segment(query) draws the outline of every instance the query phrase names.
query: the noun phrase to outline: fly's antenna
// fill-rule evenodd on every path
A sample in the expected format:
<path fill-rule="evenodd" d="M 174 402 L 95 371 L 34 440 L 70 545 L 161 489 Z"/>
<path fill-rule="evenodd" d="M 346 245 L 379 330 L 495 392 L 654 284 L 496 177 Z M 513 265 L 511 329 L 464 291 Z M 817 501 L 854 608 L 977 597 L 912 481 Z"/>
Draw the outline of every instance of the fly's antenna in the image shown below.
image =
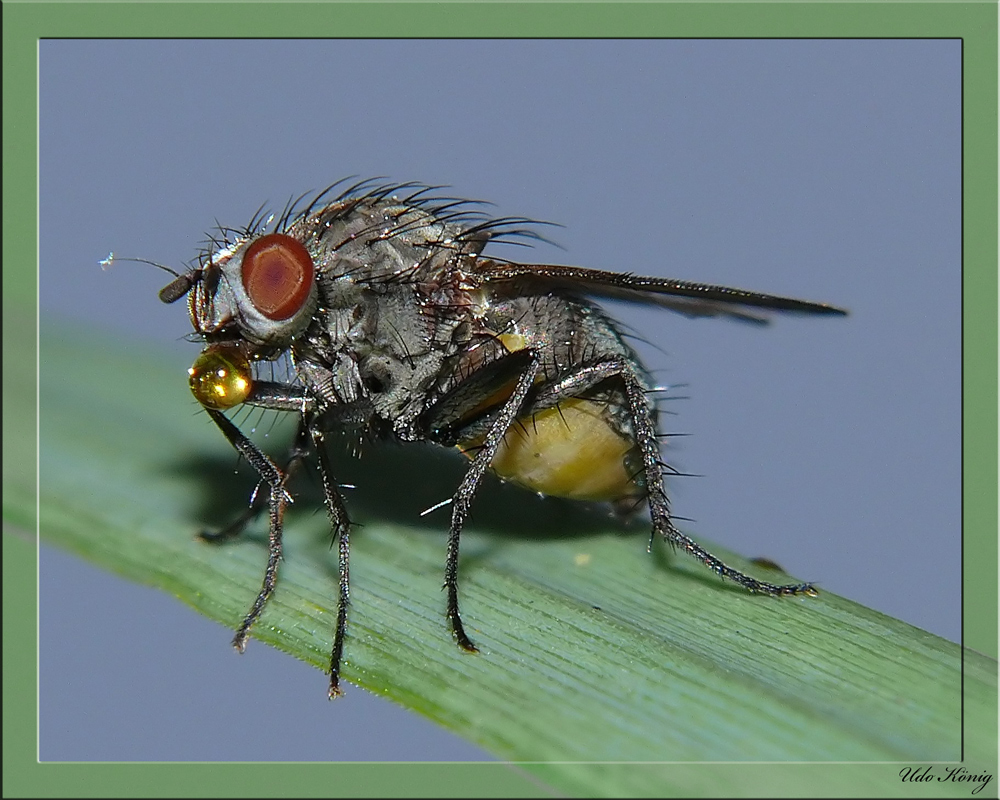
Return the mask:
<path fill-rule="evenodd" d="M 126 261 L 151 265 L 172 275 L 174 279 L 165 287 L 161 289 L 158 296 L 161 301 L 168 304 L 174 302 L 187 294 L 197 279 L 197 271 L 192 271 L 185 273 L 181 273 L 170 267 L 148 259 L 127 257 L 120 257 L 111 252 L 107 257 L 99 261 L 102 270 L 109 270 L 117 261 Z"/>
<path fill-rule="evenodd" d="M 117 256 L 111 251 L 107 257 L 99 261 L 102 270 L 108 270 L 116 263 L 120 261 L 126 261 L 147 264 L 158 268 L 172 275 L 176 278 L 181 277 L 181 274 L 172 268 L 154 261 L 142 258 L 124 257 Z"/>

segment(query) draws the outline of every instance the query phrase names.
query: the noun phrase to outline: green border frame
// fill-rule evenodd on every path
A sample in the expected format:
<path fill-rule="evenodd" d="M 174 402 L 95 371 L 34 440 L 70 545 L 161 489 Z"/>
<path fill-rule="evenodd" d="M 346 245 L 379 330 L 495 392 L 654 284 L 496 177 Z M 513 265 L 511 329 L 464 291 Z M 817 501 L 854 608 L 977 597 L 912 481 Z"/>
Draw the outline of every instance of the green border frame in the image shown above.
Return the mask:
<path fill-rule="evenodd" d="M 963 39 L 963 249 L 963 338 L 964 608 L 976 610 L 964 617 L 964 645 L 997 658 L 997 215 L 997 4 L 989 2 L 659 3 L 253 3 L 50 3 L 6 2 L 3 8 L 3 347 L 37 350 L 37 42 L 40 37 L 252 37 L 257 36 L 448 37 L 918 37 Z M 3 550 L 3 697 L 4 796 L 253 796 L 259 789 L 262 769 L 283 794 L 303 796 L 529 796 L 552 793 L 526 773 L 544 774 L 544 769 L 516 771 L 502 764 L 441 765 L 289 764 L 38 764 L 36 698 L 36 631 L 36 520 L 11 517 L 5 508 Z M 818 795 L 830 770 L 866 770 L 885 782 L 886 794 L 932 795 L 927 784 L 901 784 L 895 770 L 882 765 L 690 765 L 672 766 L 672 789 L 698 791 L 700 770 L 737 770 L 748 795 Z M 4 413 L 4 487 L 35 490 L 37 455 L 36 419 Z M 35 376 L 9 374 L 5 357 L 3 389 L 6 408 L 38 407 Z M 587 765 L 586 770 L 644 769 L 642 765 Z"/>

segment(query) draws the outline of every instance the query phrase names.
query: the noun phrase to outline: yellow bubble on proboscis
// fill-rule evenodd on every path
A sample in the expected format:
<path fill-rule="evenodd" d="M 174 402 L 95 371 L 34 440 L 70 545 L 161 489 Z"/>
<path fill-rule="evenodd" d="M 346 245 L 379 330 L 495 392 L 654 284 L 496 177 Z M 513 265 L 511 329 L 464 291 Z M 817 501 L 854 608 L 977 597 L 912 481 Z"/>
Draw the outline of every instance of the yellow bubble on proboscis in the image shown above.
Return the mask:
<path fill-rule="evenodd" d="M 219 410 L 231 408 L 245 401 L 252 389 L 252 372 L 249 360 L 237 347 L 224 345 L 212 345 L 203 350 L 189 370 L 189 384 L 192 392 L 199 403 L 208 408 Z"/>

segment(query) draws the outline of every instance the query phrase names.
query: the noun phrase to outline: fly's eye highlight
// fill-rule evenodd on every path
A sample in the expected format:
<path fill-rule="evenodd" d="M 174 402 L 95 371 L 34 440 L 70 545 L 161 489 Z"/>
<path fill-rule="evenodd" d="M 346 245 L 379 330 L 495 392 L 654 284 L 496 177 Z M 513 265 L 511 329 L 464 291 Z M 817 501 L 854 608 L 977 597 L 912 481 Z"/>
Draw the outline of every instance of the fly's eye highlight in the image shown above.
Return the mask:
<path fill-rule="evenodd" d="M 190 388 L 195 397 L 203 407 L 218 410 L 227 410 L 245 401 L 252 389 L 252 373 L 249 361 L 239 348 L 223 345 L 214 345 L 207 348 L 201 353 L 188 371 Z"/>
<path fill-rule="evenodd" d="M 314 279 L 315 267 L 308 250 L 297 240 L 285 234 L 274 233 L 260 237 L 248 247 L 243 257 L 241 273 L 242 283 L 248 297 L 258 311 L 270 320 L 279 321 L 289 319 L 302 309 L 309 296 Z"/>

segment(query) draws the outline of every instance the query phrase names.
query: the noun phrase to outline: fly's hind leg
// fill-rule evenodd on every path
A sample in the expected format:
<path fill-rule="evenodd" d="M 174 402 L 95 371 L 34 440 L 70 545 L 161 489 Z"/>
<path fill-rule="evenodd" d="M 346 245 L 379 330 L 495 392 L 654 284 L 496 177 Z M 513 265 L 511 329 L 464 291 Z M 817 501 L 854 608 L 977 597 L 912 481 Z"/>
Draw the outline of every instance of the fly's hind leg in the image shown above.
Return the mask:
<path fill-rule="evenodd" d="M 622 386 L 636 443 L 642 456 L 642 476 L 652 522 L 651 546 L 657 533 L 673 547 L 679 548 L 700 561 L 723 578 L 731 580 L 751 592 L 776 596 L 805 594 L 815 595 L 816 591 L 811 584 L 778 585 L 757 580 L 727 565 L 677 529 L 671 516 L 669 502 L 664 488 L 661 459 L 652 413 L 648 403 L 644 386 L 627 360 L 618 356 L 580 366 L 570 374 L 547 385 L 534 400 L 539 404 L 550 404 L 559 398 L 576 396 L 581 392 L 607 381 L 618 380 Z"/>

